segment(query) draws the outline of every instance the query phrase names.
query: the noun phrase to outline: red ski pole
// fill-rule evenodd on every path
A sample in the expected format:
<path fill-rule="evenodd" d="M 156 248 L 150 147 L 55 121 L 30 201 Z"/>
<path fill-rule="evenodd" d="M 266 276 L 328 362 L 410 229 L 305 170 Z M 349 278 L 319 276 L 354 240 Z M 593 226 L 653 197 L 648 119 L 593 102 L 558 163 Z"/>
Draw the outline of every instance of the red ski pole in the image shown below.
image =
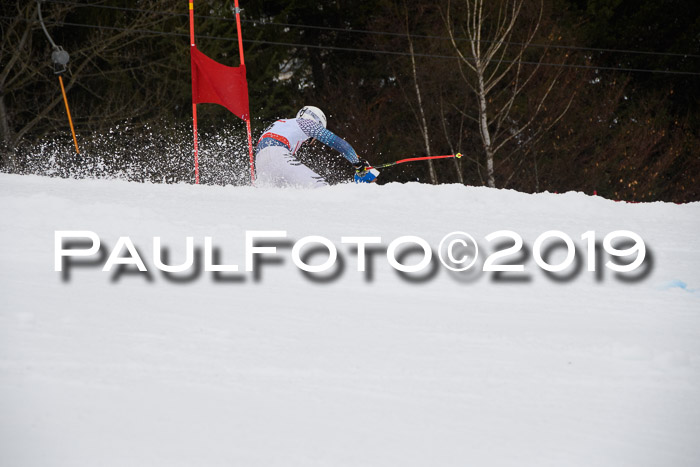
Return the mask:
<path fill-rule="evenodd" d="M 378 165 L 373 166 L 365 168 L 365 170 L 378 169 L 392 166 L 408 162 L 436 159 L 455 158 L 459 158 L 463 157 L 461 153 L 456 153 L 458 154 L 450 155 L 430 156 L 410 158 L 404 159 L 389 163 Z"/>

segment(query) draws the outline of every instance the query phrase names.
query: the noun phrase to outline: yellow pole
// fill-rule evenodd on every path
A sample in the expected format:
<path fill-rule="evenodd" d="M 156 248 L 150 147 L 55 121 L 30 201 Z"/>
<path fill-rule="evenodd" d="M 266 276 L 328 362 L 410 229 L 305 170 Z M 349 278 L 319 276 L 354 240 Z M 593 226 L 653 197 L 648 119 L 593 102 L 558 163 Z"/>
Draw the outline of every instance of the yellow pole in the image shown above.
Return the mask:
<path fill-rule="evenodd" d="M 68 118 L 71 131 L 75 146 L 76 152 L 78 154 L 80 154 L 78 145 L 74 128 L 67 99 L 66 94 L 61 74 L 59 76 L 59 80 L 62 92 L 65 105 Z"/>

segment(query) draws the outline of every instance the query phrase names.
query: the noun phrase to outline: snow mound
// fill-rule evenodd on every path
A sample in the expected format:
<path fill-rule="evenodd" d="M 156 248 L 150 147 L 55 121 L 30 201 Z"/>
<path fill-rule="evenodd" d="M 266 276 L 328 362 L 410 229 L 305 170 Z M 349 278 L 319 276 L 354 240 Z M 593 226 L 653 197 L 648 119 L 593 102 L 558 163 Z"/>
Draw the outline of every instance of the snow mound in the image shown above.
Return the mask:
<path fill-rule="evenodd" d="M 150 184 L 0 175 L 0 293 L 0 466 L 369 465 L 692 466 L 700 461 L 700 235 L 700 204 L 624 204 L 578 193 L 529 195 L 511 191 L 450 185 L 390 184 L 382 186 L 344 185 L 312 190 Z M 604 236 L 619 230 L 638 233 L 647 248 L 644 264 L 634 273 L 616 273 L 605 266 Z M 552 229 L 569 235 L 577 248 L 570 268 L 548 275 L 534 260 L 536 239 Z M 452 232 L 468 232 L 481 249 L 474 269 L 452 273 L 437 258 L 440 241 Z M 420 237 L 434 250 L 431 262 L 420 272 L 402 274 L 389 263 L 387 248 L 404 236 Z M 99 237 L 102 251 L 93 257 L 71 259 L 55 272 L 55 231 L 90 231 Z M 338 251 L 332 269 L 318 273 L 303 272 L 294 263 L 294 246 L 308 236 L 325 237 Z M 504 259 L 524 266 L 523 272 L 482 272 L 486 257 L 513 244 L 485 238 L 503 229 L 519 234 L 524 248 Z M 122 236 L 131 239 L 148 272 L 129 267 L 101 271 Z M 255 271 L 246 271 L 246 232 L 286 232 L 263 243 L 278 248 L 274 254 L 255 255 Z M 187 263 L 186 237 L 193 237 L 196 264 L 182 273 L 163 273 L 155 264 L 153 238 L 160 237 L 165 265 Z M 342 237 L 381 237 L 379 244 L 367 245 L 366 270 L 358 271 L 359 251 Z M 238 265 L 238 272 L 206 272 L 205 237 L 212 237 L 213 264 Z M 587 243 L 581 235 L 594 230 L 598 256 L 595 272 L 588 271 Z M 419 247 L 395 255 L 403 264 L 416 265 L 426 253 Z M 307 249 L 307 264 L 319 265 L 329 257 L 328 249 Z M 566 260 L 562 241 L 546 259 L 552 265 Z"/>

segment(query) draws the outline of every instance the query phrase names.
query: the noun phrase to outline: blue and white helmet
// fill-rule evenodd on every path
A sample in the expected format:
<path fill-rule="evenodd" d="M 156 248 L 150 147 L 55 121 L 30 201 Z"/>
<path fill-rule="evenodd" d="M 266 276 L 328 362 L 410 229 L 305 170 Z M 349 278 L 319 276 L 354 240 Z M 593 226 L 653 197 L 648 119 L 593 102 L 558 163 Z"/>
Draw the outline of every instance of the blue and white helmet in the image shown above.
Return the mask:
<path fill-rule="evenodd" d="M 325 128 L 327 127 L 327 120 L 325 115 L 318 107 L 312 106 L 305 106 L 297 113 L 296 118 L 299 118 L 312 120 L 320 124 Z"/>

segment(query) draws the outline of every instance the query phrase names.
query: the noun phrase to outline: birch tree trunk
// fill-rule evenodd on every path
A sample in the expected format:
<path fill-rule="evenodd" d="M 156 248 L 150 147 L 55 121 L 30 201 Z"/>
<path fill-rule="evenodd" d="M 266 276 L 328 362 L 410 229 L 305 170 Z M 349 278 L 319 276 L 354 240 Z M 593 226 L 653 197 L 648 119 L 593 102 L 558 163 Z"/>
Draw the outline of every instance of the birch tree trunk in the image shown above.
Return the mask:
<path fill-rule="evenodd" d="M 479 121 L 481 138 L 486 158 L 487 178 L 488 187 L 495 188 L 494 163 L 493 161 L 494 155 L 489 128 L 489 120 L 488 120 L 486 95 L 482 68 L 477 65 L 478 89 L 479 111 Z"/>
<path fill-rule="evenodd" d="M 426 121 L 424 109 L 418 81 L 416 64 L 413 45 L 408 28 L 408 23 L 407 25 L 407 34 L 411 59 L 413 75 L 420 119 L 419 126 L 423 136 L 426 154 L 428 156 L 432 155 L 430 147 L 430 141 L 427 122 Z M 434 167 L 433 161 L 429 159 L 428 162 L 430 180 L 432 184 L 437 184 L 438 182 L 436 173 Z"/>

